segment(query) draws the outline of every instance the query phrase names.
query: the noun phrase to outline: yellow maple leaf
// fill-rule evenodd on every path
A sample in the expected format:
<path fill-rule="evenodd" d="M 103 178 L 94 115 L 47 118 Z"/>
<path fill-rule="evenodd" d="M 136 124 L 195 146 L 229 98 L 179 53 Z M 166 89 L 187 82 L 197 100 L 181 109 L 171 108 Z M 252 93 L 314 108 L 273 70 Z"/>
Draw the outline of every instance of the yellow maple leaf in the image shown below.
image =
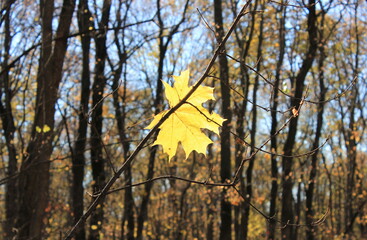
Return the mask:
<path fill-rule="evenodd" d="M 214 100 L 213 92 L 213 88 L 204 86 L 199 86 L 196 90 L 181 107 L 176 110 L 160 127 L 160 130 L 154 145 L 163 145 L 163 151 L 169 155 L 169 161 L 175 156 L 179 142 L 180 142 L 186 154 L 186 158 L 193 151 L 206 155 L 206 147 L 213 142 L 200 130 L 204 128 L 219 134 L 219 128 L 225 120 L 216 113 L 211 113 L 201 105 L 208 100 Z M 192 86 L 188 86 L 189 82 L 189 70 L 181 72 L 181 76 L 173 76 L 175 81 L 173 87 L 163 81 L 165 88 L 165 94 L 171 108 L 178 104 L 183 97 L 192 89 Z M 166 110 L 156 115 L 153 121 L 145 129 L 152 129 L 169 110 Z"/>

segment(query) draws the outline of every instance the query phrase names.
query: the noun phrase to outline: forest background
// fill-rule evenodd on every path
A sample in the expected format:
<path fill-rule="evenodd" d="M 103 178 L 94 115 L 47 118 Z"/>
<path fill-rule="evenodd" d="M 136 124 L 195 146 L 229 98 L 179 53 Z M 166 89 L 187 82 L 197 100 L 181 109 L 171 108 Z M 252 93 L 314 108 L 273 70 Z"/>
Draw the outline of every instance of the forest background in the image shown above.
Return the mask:
<path fill-rule="evenodd" d="M 249 1 L 147 0 L 39 0 L 3 0 L 0 6 L 0 208 L 1 239 L 282 239 L 367 239 L 366 116 L 367 2 L 361 0 L 283 1 L 255 0 Z M 145 129 L 156 114 L 169 108 L 162 81 L 173 83 L 172 76 L 190 68 L 190 81 L 214 88 L 215 99 L 204 103 L 205 107 L 226 119 L 218 136 L 209 130 L 203 130 L 213 141 L 206 154 L 186 153 L 179 147 L 176 155 L 170 162 L 160 146 L 152 146 L 157 132 Z"/>

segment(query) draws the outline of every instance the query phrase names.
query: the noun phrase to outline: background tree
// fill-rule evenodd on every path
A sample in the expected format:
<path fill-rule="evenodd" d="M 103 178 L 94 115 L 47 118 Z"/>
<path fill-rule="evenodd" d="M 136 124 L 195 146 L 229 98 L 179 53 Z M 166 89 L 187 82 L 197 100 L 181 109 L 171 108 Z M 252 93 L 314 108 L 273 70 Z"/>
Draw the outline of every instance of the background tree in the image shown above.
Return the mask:
<path fill-rule="evenodd" d="M 81 34 L 82 54 L 82 63 L 80 103 L 78 117 L 79 124 L 78 129 L 78 133 L 72 153 L 72 166 L 73 174 L 72 195 L 73 201 L 72 199 L 74 223 L 76 223 L 83 214 L 84 204 L 84 189 L 83 182 L 84 178 L 85 160 L 84 154 L 87 141 L 88 117 L 89 106 L 90 86 L 90 47 L 91 37 L 88 32 L 90 27 L 92 27 L 91 20 L 91 13 L 90 13 L 87 1 L 80 1 L 78 5 L 78 23 L 79 31 L 85 34 Z M 76 238 L 82 240 L 86 238 L 84 223 L 77 233 Z"/>
<path fill-rule="evenodd" d="M 45 213 L 48 204 L 50 168 L 50 157 L 52 153 L 55 122 L 54 118 L 56 101 L 62 74 L 63 61 L 66 52 L 68 36 L 75 3 L 74 1 L 64 1 L 59 18 L 56 34 L 53 33 L 52 23 L 54 11 L 54 0 L 40 2 L 40 10 L 42 34 L 41 54 L 39 61 L 39 66 L 37 78 L 37 93 L 35 105 L 35 113 L 32 127 L 32 131 L 26 152 L 24 155 L 21 167 L 21 173 L 19 176 L 19 213 L 16 226 L 18 230 L 18 238 L 41 238 L 44 224 L 47 220 Z M 56 39 L 53 45 L 53 35 Z"/>
<path fill-rule="evenodd" d="M 221 141 L 221 156 L 220 169 L 221 181 L 224 182 L 230 179 L 231 175 L 231 168 L 230 131 L 231 127 L 230 127 L 232 116 L 230 97 L 229 80 L 229 70 L 227 58 L 225 55 L 226 50 L 225 45 L 221 44 L 223 40 L 224 34 L 222 10 L 222 0 L 214 0 L 214 18 L 216 34 L 217 43 L 221 48 L 221 53 L 218 58 L 219 66 L 219 71 L 220 85 L 222 100 L 222 114 L 226 121 L 222 126 Z M 226 201 L 225 196 L 227 190 L 223 189 L 221 201 L 221 219 L 220 240 L 231 239 L 231 228 L 232 220 L 231 207 L 230 203 Z"/>
<path fill-rule="evenodd" d="M 13 94 L 9 75 L 11 71 L 4 71 L 0 76 L 0 112 L 6 144 L 8 155 L 8 165 L 6 175 L 9 179 L 6 185 L 5 208 L 6 209 L 4 225 L 4 233 L 5 237 L 12 237 L 12 227 L 14 226 L 17 206 L 17 183 L 14 177 L 17 171 L 17 151 L 14 142 L 14 137 L 16 129 L 15 127 L 11 104 Z M 0 23 L 4 24 L 4 38 L 3 43 L 4 49 L 1 57 L 2 59 L 1 69 L 7 69 L 10 55 L 10 50 L 12 38 L 11 34 L 10 17 L 13 1 L 7 1 L 4 7 L 5 14 L 2 22 Z"/>
<path fill-rule="evenodd" d="M 107 30 L 109 23 L 111 4 L 111 0 L 104 0 L 102 6 L 101 17 L 97 21 L 98 30 L 94 38 L 96 47 L 95 62 L 95 75 L 92 90 L 92 104 L 94 109 L 92 111 L 92 118 L 90 127 L 91 135 L 90 143 L 91 147 L 91 161 L 93 180 L 93 193 L 98 194 L 105 185 L 106 173 L 106 168 L 105 170 L 106 163 L 110 162 L 109 156 L 103 156 L 103 151 L 104 151 L 102 139 L 103 117 L 102 113 L 103 103 L 104 89 L 106 85 L 107 79 L 105 75 L 105 69 L 107 54 L 106 39 L 107 41 Z M 103 204 L 101 204 L 96 212 L 91 216 L 90 225 L 90 235 L 89 239 L 100 239 L 99 231 L 102 229 L 103 215 Z"/>
<path fill-rule="evenodd" d="M 284 155 L 282 159 L 282 166 L 283 170 L 282 181 L 283 190 L 282 195 L 282 221 L 285 223 L 290 222 L 294 222 L 294 213 L 293 206 L 294 204 L 292 195 L 293 187 L 292 169 L 293 161 L 292 155 L 294 151 L 295 139 L 297 131 L 298 120 L 297 116 L 301 106 L 301 101 L 303 94 L 306 76 L 312 66 L 316 54 L 317 46 L 316 10 L 315 1 L 309 1 L 307 6 L 308 12 L 307 25 L 309 45 L 300 69 L 295 79 L 292 79 L 294 88 L 294 95 L 291 99 L 290 105 L 296 112 L 291 120 L 289 124 L 289 129 L 286 141 L 283 148 Z M 282 229 L 282 239 L 291 239 L 295 237 L 294 228 L 293 226 L 289 226 Z"/>
<path fill-rule="evenodd" d="M 271 186 L 270 201 L 269 216 L 276 216 L 277 207 L 278 181 L 278 168 L 277 157 L 274 153 L 278 152 L 278 143 L 276 133 L 278 126 L 278 119 L 279 91 L 280 86 L 281 82 L 281 75 L 285 52 L 285 28 L 286 8 L 283 1 L 277 9 L 279 25 L 278 29 L 279 49 L 278 58 L 275 73 L 275 80 L 274 84 L 271 108 L 271 128 L 270 132 L 271 138 L 271 144 L 270 148 L 271 152 Z M 275 239 L 276 223 L 274 218 L 271 218 L 269 224 L 269 232 L 268 239 Z"/>

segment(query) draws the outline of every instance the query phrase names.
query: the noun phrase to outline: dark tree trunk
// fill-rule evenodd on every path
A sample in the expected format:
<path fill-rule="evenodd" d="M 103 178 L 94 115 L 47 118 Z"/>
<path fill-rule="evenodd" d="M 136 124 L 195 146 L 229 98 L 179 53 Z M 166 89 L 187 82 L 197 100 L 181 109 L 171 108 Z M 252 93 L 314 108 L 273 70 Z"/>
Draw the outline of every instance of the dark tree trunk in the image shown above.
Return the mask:
<path fill-rule="evenodd" d="M 72 201 L 74 224 L 78 221 L 83 214 L 84 206 L 84 189 L 83 184 L 85 160 L 84 154 L 86 146 L 87 131 L 88 125 L 88 117 L 90 86 L 90 67 L 89 69 L 90 60 L 89 56 L 90 52 L 90 46 L 91 38 L 89 34 L 81 34 L 82 56 L 81 92 L 81 97 L 78 116 L 79 124 L 77 138 L 74 147 L 74 152 L 72 155 L 72 172 L 73 176 L 72 189 Z M 87 32 L 92 25 L 90 21 L 91 14 L 88 7 L 88 1 L 84 0 L 80 0 L 78 8 L 78 24 L 80 32 Z M 77 240 L 84 240 L 86 236 L 84 224 L 83 222 L 75 236 Z"/>
<path fill-rule="evenodd" d="M 220 174 L 222 182 L 228 181 L 231 177 L 231 171 L 230 128 L 232 116 L 230 100 L 229 77 L 229 73 L 228 62 L 225 54 L 219 55 L 220 80 L 222 103 L 222 113 L 223 117 L 227 120 L 223 123 L 221 135 L 221 153 Z M 232 220 L 231 213 L 231 204 L 225 200 L 226 189 L 223 189 L 221 200 L 221 209 L 220 213 L 221 217 L 220 234 L 220 240 L 227 240 L 231 239 L 232 232 L 231 229 Z M 217 43 L 219 44 L 224 36 L 223 22 L 222 11 L 222 0 L 214 0 L 214 20 L 216 28 L 216 33 Z M 223 45 L 223 52 L 225 52 L 225 48 Z"/>
<path fill-rule="evenodd" d="M 324 81 L 324 62 L 326 57 L 324 45 L 325 43 L 323 37 L 323 32 L 321 29 L 319 38 L 320 42 L 319 50 L 320 56 L 318 67 L 319 71 L 319 75 L 318 75 L 320 91 L 319 96 L 319 101 L 321 102 L 317 107 L 317 121 L 316 125 L 315 138 L 313 143 L 312 150 L 318 148 L 319 146 L 321 136 L 321 132 L 323 124 L 324 102 L 325 101 L 326 89 Z M 309 179 L 308 184 L 306 191 L 306 222 L 307 226 L 306 233 L 308 240 L 314 240 L 315 238 L 314 228 L 311 223 L 314 221 L 314 215 L 313 202 L 315 187 L 317 170 L 318 162 L 318 157 L 319 150 L 315 151 L 311 158 L 311 167 Z M 324 30 L 324 13 L 321 20 L 320 28 Z"/>
<path fill-rule="evenodd" d="M 298 117 L 294 117 L 290 120 L 287 138 L 283 150 L 284 156 L 282 159 L 282 167 L 283 171 L 282 180 L 282 185 L 283 189 L 282 196 L 282 222 L 285 223 L 289 222 L 294 223 L 294 214 L 293 205 L 294 203 L 292 194 L 293 186 L 292 172 L 293 160 L 292 155 L 295 142 L 296 132 L 297 134 Z M 316 8 L 315 0 L 309 0 L 307 7 L 309 13 L 307 21 L 308 25 L 308 30 L 309 46 L 299 72 L 296 77 L 295 89 L 294 96 L 291 100 L 291 106 L 297 109 L 299 108 L 303 94 L 305 78 L 308 72 L 311 67 L 315 57 L 317 48 L 317 39 L 316 16 Z M 282 239 L 294 239 L 295 235 L 294 226 L 287 225 L 289 226 L 282 228 Z"/>
<path fill-rule="evenodd" d="M 120 104 L 119 94 L 116 90 L 113 95 L 115 111 L 118 129 L 120 140 L 124 151 L 123 155 L 125 161 L 129 156 L 130 145 L 126 131 L 126 111 L 125 107 L 126 99 L 126 76 L 124 76 L 124 90 L 122 98 L 122 107 Z M 125 231 L 125 218 L 127 221 L 127 229 L 126 238 L 129 240 L 133 240 L 134 238 L 135 221 L 134 216 L 134 201 L 132 192 L 132 188 L 126 188 L 124 196 L 124 212 L 122 224 L 122 234 L 121 238 L 124 239 Z M 113 89 L 117 89 L 119 85 L 119 81 L 121 74 L 122 64 L 126 62 L 126 54 L 121 54 L 120 52 L 119 57 L 120 55 L 121 66 L 116 70 L 116 74 L 114 80 Z M 125 171 L 125 185 L 132 185 L 132 176 L 131 165 L 128 165 Z"/>
<path fill-rule="evenodd" d="M 295 224 L 299 225 L 298 224 L 300 223 L 301 207 L 301 200 L 302 184 L 300 183 L 303 183 L 299 181 L 298 183 L 297 190 L 297 196 L 295 206 Z M 293 240 L 298 240 L 298 232 L 299 228 L 296 227 L 294 231 L 294 236 Z M 303 174 L 301 174 L 300 179 L 303 179 Z"/>
<path fill-rule="evenodd" d="M 253 102 L 252 111 L 251 130 L 250 134 L 251 142 L 251 146 L 250 154 L 253 154 L 256 150 L 256 142 L 257 120 L 257 92 L 259 85 L 259 75 L 256 75 L 252 95 Z M 246 171 L 246 202 L 250 202 L 252 197 L 252 174 L 254 166 L 255 154 L 249 161 L 248 167 Z M 261 16 L 259 32 L 257 51 L 257 57 L 258 61 L 257 66 L 257 72 L 261 72 L 262 60 L 262 49 L 263 35 L 264 17 L 263 13 Z M 247 239 L 248 233 L 248 229 L 250 210 L 250 205 L 245 203 L 244 208 L 245 206 L 245 213 L 243 217 L 244 219 L 244 225 L 242 226 L 244 229 L 244 233 L 241 239 Z M 263 3 L 261 9 L 263 12 L 265 8 L 265 4 Z M 257 0 L 255 4 L 257 6 Z"/>
<path fill-rule="evenodd" d="M 285 27 L 286 9 L 283 4 L 280 4 L 280 8 L 278 11 L 280 15 L 279 22 L 279 51 L 278 60 L 276 68 L 275 79 L 273 90 L 273 100 L 271 108 L 271 132 L 270 130 L 271 138 L 271 151 L 276 153 L 278 148 L 277 139 L 275 135 L 277 130 L 277 115 L 279 90 L 280 82 L 281 70 L 283 63 L 285 51 Z M 270 204 L 269 214 L 272 218 L 269 222 L 269 231 L 268 240 L 275 240 L 276 227 L 276 223 L 275 218 L 277 205 L 278 187 L 278 169 L 277 158 L 275 154 L 271 154 L 271 175 L 272 179 L 271 183 Z"/>
<path fill-rule="evenodd" d="M 170 40 L 169 39 L 165 45 L 164 40 L 163 33 L 164 29 L 164 25 L 161 17 L 161 13 L 160 0 L 157 0 L 157 15 L 160 29 L 159 34 L 159 52 L 158 73 L 157 71 L 158 77 L 156 83 L 157 84 L 156 89 L 155 97 L 153 106 L 155 110 L 155 114 L 158 114 L 162 109 L 163 85 L 162 82 L 164 61 L 166 54 L 168 45 Z M 140 211 L 138 217 L 138 225 L 137 240 L 143 240 L 143 235 L 144 223 L 147 219 L 148 215 L 148 206 L 150 197 L 150 193 L 153 186 L 153 182 L 150 182 L 144 185 L 145 190 L 140 207 Z M 157 150 L 157 145 L 150 148 L 149 162 L 148 165 L 147 179 L 153 178 L 154 174 L 155 157 Z"/>
<path fill-rule="evenodd" d="M 117 69 L 113 70 L 114 74 L 112 89 L 114 90 L 113 95 L 113 101 L 118 130 L 118 133 L 123 150 L 124 161 L 129 157 L 130 146 L 129 137 L 126 131 L 126 92 L 127 88 L 126 65 L 127 58 L 126 49 L 124 42 L 125 34 L 123 26 L 125 26 L 131 1 L 125 1 L 126 11 L 121 19 L 121 15 L 117 15 L 117 24 L 116 29 L 123 29 L 121 38 L 119 35 L 119 30 L 115 30 L 115 42 L 118 52 L 119 61 Z M 124 192 L 124 210 L 122 218 L 121 231 L 121 239 L 133 240 L 134 238 L 135 225 L 134 210 L 134 200 L 132 190 L 132 188 L 126 188 Z M 130 163 L 126 168 L 125 173 L 125 185 L 132 185 L 132 171 Z M 123 89 L 122 96 L 117 90 L 120 86 L 119 81 L 123 75 L 123 83 L 122 85 Z M 121 2 L 120 0 L 118 12 L 121 13 L 122 0 Z M 127 231 L 125 235 L 125 224 L 127 220 Z"/>
<path fill-rule="evenodd" d="M 206 228 L 205 235 L 206 239 L 213 239 L 214 237 L 214 220 L 215 212 L 214 208 L 212 207 L 216 205 L 217 196 L 213 196 L 213 192 L 208 192 L 208 197 L 210 200 L 206 202 L 205 206 L 207 210 L 207 215 L 204 221 L 205 222 L 204 227 L 206 224 Z M 208 151 L 206 161 L 208 168 L 208 169 L 212 169 L 212 162 L 214 157 L 213 152 L 213 146 L 209 144 Z M 214 105 L 213 103 L 209 103 L 208 108 L 209 112 L 213 111 Z M 213 80 L 212 82 L 212 86 L 214 86 L 215 82 Z"/>
<path fill-rule="evenodd" d="M 14 177 L 17 171 L 17 152 L 14 143 L 14 134 L 16 129 L 15 127 L 11 104 L 12 98 L 12 92 L 9 74 L 9 69 L 0 76 L 0 114 L 6 145 L 8 152 L 8 163 L 6 171 L 6 176 L 8 180 L 5 187 L 6 191 L 5 196 L 5 219 L 3 227 L 4 232 L 3 237 L 10 240 L 13 236 L 12 228 L 14 227 L 16 218 L 18 196 L 17 191 L 17 181 Z M 12 40 L 10 27 L 10 14 L 12 5 L 14 1 L 8 1 L 6 7 L 6 11 L 3 16 L 4 20 L 4 46 L 1 66 L 1 70 L 8 69 L 8 62 L 10 55 L 11 40 Z M 1 100 L 4 99 L 4 102 Z"/>
<path fill-rule="evenodd" d="M 140 207 L 140 211 L 138 217 L 138 226 L 137 239 L 141 240 L 143 237 L 144 222 L 147 220 L 148 214 L 148 206 L 150 197 L 151 189 L 153 185 L 152 181 L 149 183 L 145 184 L 144 189 L 145 187 L 145 192 L 142 198 L 142 201 Z M 149 158 L 148 171 L 147 175 L 147 179 L 151 179 L 154 175 L 154 166 L 156 150 L 156 147 L 152 147 L 151 152 Z"/>
<path fill-rule="evenodd" d="M 245 119 L 248 100 L 250 80 L 249 82 L 249 75 L 247 67 L 243 64 L 241 64 L 241 76 L 240 74 L 241 82 L 241 86 L 243 93 L 243 99 L 241 104 L 234 103 L 236 118 L 236 133 L 241 143 L 245 136 L 245 122 L 249 121 Z M 246 37 L 238 35 L 238 31 L 235 31 L 236 40 L 238 45 L 241 49 L 241 60 L 244 64 L 248 56 L 249 51 L 253 37 L 255 28 L 256 20 L 256 12 L 252 10 L 257 8 L 257 0 L 252 9 L 250 4 L 251 20 L 249 28 L 247 35 L 248 36 L 246 41 L 242 40 Z M 242 201 L 238 206 L 234 206 L 235 238 L 237 240 L 243 239 L 246 223 L 246 203 Z M 243 144 L 235 144 L 235 159 L 236 169 L 239 167 L 243 159 L 244 148 Z M 245 183 L 242 171 L 239 176 L 240 190 L 243 195 L 246 195 L 245 188 Z"/>
<path fill-rule="evenodd" d="M 353 225 L 355 221 L 354 217 L 357 212 L 361 211 L 355 207 L 357 198 L 354 195 L 356 188 L 356 181 L 357 159 L 357 141 L 354 133 L 356 130 L 356 114 L 358 102 L 359 91 L 356 85 L 352 90 L 350 101 L 348 108 L 349 116 L 349 120 L 348 129 L 344 132 L 344 138 L 345 146 L 347 150 L 347 160 L 348 158 L 347 169 L 346 195 L 345 213 L 344 211 L 345 221 L 345 229 L 344 233 L 347 234 L 353 232 Z M 354 8 L 354 25 L 356 36 L 355 35 L 356 41 L 356 49 L 354 55 L 355 59 L 352 65 L 353 78 L 357 78 L 360 72 L 359 68 L 360 48 L 360 35 L 358 27 L 359 26 L 358 17 L 357 19 L 359 7 L 358 1 L 355 1 Z"/>
<path fill-rule="evenodd" d="M 111 4 L 111 0 L 104 0 L 102 10 L 102 14 L 100 22 L 98 24 L 99 31 L 96 35 L 95 39 L 96 51 L 95 59 L 96 59 L 94 82 L 92 88 L 92 105 L 94 109 L 92 114 L 91 129 L 91 137 L 90 141 L 91 149 L 91 159 L 93 182 L 93 193 L 97 193 L 102 190 L 105 184 L 106 173 L 105 172 L 105 160 L 103 157 L 103 144 L 101 140 L 103 121 L 102 111 L 103 101 L 102 101 L 104 90 L 106 84 L 105 69 L 105 64 L 107 55 L 106 46 L 106 29 L 108 26 Z M 91 216 L 90 223 L 90 232 L 89 239 L 92 240 L 99 239 L 99 232 L 101 231 L 103 220 L 103 205 L 101 204 Z"/>
<path fill-rule="evenodd" d="M 64 0 L 58 23 L 59 23 L 56 33 L 56 39 L 54 44 L 52 44 L 52 27 L 54 8 L 54 0 L 41 1 L 40 7 L 42 30 L 42 39 L 41 54 L 37 79 L 37 92 L 34 121 L 31 135 L 31 139 L 27 148 L 27 154 L 24 156 L 21 168 L 22 173 L 19 177 L 20 208 L 17 222 L 18 238 L 23 239 L 42 239 L 42 233 L 46 218 L 45 210 L 48 206 L 50 167 L 50 158 L 52 151 L 55 106 L 57 99 L 59 85 L 62 77 L 62 68 L 67 47 L 67 38 L 69 31 L 74 8 L 75 2 L 71 0 Z M 47 125 L 52 130 L 48 131 L 38 131 L 35 129 L 42 129 Z"/>

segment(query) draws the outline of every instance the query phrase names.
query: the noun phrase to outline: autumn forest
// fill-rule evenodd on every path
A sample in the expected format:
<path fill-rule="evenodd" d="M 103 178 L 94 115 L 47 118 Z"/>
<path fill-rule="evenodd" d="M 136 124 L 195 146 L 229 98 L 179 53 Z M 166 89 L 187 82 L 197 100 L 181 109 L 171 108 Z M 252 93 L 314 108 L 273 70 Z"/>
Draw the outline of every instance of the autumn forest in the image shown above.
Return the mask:
<path fill-rule="evenodd" d="M 0 239 L 65 239 L 86 240 L 109 239 L 142 240 L 147 239 L 172 240 L 309 239 L 367 239 L 367 141 L 365 137 L 367 125 L 367 0 L 212 0 L 1 0 L 0 8 Z"/>

